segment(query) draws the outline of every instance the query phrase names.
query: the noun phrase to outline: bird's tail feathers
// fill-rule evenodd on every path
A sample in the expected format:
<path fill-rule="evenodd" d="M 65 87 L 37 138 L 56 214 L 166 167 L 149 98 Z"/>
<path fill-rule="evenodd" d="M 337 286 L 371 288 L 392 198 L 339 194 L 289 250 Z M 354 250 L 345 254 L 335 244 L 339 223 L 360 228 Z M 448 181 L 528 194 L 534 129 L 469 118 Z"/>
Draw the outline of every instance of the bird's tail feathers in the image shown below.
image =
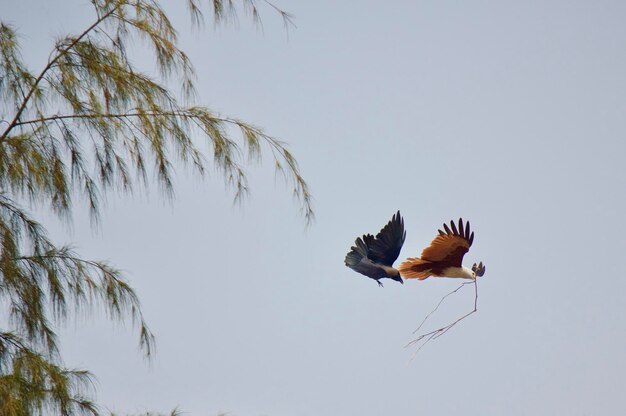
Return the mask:
<path fill-rule="evenodd" d="M 432 271 L 431 269 L 432 265 L 429 261 L 423 260 L 419 258 L 407 258 L 399 267 L 398 269 L 402 277 L 406 279 L 416 278 L 420 280 L 424 280 L 430 276 Z"/>

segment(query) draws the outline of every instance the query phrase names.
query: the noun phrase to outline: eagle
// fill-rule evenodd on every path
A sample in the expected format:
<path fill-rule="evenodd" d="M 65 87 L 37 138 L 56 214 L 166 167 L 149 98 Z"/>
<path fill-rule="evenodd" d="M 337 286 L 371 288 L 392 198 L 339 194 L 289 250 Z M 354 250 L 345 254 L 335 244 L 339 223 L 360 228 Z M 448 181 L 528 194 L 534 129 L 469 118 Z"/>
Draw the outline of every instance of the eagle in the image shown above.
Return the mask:
<path fill-rule="evenodd" d="M 469 251 L 474 239 L 474 232 L 470 232 L 470 224 L 468 220 L 464 225 L 461 217 L 458 222 L 458 228 L 454 221 L 450 221 L 450 227 L 444 223 L 443 227 L 445 231 L 438 229 L 438 234 L 428 247 L 422 251 L 421 257 L 408 258 L 400 265 L 399 270 L 402 277 L 406 279 L 416 278 L 422 281 L 430 276 L 473 279 L 484 275 L 486 268 L 482 263 L 473 265 L 472 269 L 462 266 L 463 257 Z"/>
<path fill-rule="evenodd" d="M 380 287 L 383 286 L 379 279 L 388 278 L 403 283 L 401 276 L 399 271 L 393 267 L 393 263 L 398 257 L 406 237 L 403 219 L 398 211 L 387 224 L 381 230 L 375 237 L 370 234 L 366 234 L 361 238 L 355 239 L 355 246 L 351 246 L 351 251 L 345 256 L 345 265 L 359 273 L 376 280 Z"/>

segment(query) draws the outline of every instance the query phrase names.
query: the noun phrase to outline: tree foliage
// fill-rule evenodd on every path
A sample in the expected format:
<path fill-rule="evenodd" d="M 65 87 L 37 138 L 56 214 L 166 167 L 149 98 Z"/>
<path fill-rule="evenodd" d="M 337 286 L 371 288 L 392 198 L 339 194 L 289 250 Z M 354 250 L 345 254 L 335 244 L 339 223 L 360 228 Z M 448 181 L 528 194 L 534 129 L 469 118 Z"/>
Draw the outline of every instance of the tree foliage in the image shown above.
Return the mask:
<path fill-rule="evenodd" d="M 260 160 L 263 153 L 270 153 L 278 170 L 290 181 L 308 222 L 313 218 L 310 193 L 295 160 L 284 144 L 259 128 L 235 118 L 218 115 L 204 107 L 188 104 L 194 96 L 194 71 L 187 55 L 178 47 L 176 31 L 161 6 L 155 0 L 92 0 L 95 19 L 82 33 L 57 39 L 45 67 L 33 73 L 22 60 L 16 29 L 0 21 L 0 306 L 6 310 L 8 330 L 0 333 L 0 414 L 10 416 L 45 414 L 99 414 L 97 406 L 89 399 L 92 386 L 89 372 L 64 368 L 59 352 L 53 323 L 64 321 L 69 314 L 102 308 L 112 320 L 131 320 L 137 327 L 140 345 L 146 356 L 152 355 L 154 339 L 143 318 L 138 297 L 117 269 L 103 262 L 83 259 L 68 246 L 59 246 L 50 240 L 44 227 L 26 212 L 29 205 L 46 206 L 60 218 L 70 219 L 74 199 L 87 201 L 93 219 L 97 219 L 103 200 L 112 189 L 129 193 L 150 183 L 152 175 L 168 197 L 173 193 L 172 177 L 175 166 L 188 166 L 203 176 L 211 165 L 220 170 L 238 200 L 248 192 L 245 161 Z M 150 45 L 160 76 L 155 78 L 140 72 L 127 52 L 133 42 Z M 218 22 L 234 15 L 237 4 L 231 0 L 212 0 L 212 14 Z M 197 0 L 186 0 L 192 21 L 197 24 L 204 20 Z M 258 21 L 259 11 L 255 0 L 242 0 L 239 4 Z M 174 81 L 180 86 L 183 98 L 178 100 L 166 84 Z M 287 25 L 291 16 L 278 9 Z"/>

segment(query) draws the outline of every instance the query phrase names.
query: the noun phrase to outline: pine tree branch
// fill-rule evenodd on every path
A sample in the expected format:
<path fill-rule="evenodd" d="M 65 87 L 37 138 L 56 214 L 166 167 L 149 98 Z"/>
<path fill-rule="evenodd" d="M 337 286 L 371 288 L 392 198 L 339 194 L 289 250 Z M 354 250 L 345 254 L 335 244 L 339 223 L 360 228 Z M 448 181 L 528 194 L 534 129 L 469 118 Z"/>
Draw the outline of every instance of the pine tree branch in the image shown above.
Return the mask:
<path fill-rule="evenodd" d="M 82 39 L 90 32 L 94 29 L 103 21 L 112 15 L 116 9 L 114 8 L 108 12 L 101 16 L 90 26 L 51 59 L 38 76 L 33 83 L 18 109 L 13 119 L 9 124 L 7 128 L 0 137 L 0 144 L 7 138 L 11 130 L 16 126 L 30 99 L 36 90 L 39 84 L 44 78 L 46 74 L 62 56 L 70 50 Z"/>

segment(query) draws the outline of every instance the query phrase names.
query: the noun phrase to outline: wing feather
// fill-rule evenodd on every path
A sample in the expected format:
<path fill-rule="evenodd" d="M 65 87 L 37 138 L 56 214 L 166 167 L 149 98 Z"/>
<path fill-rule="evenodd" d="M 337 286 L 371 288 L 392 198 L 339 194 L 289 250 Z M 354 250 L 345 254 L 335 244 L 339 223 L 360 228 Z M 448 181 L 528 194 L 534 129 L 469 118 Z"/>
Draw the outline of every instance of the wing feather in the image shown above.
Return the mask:
<path fill-rule="evenodd" d="M 366 243 L 368 247 L 368 258 L 378 263 L 391 266 L 398 257 L 406 237 L 406 232 L 404 228 L 404 223 L 403 219 L 398 211 L 387 224 L 380 231 L 375 238 L 371 237 Z"/>
<path fill-rule="evenodd" d="M 424 249 L 421 255 L 421 259 L 433 262 L 441 262 L 454 267 L 461 267 L 463 257 L 468 251 L 473 241 L 474 233 L 469 234 L 469 222 L 467 222 L 464 230 L 462 219 L 459 219 L 459 229 L 457 229 L 453 220 L 451 223 L 452 231 L 444 222 L 443 226 L 446 231 L 445 235 L 440 229 L 437 236 L 428 247 Z"/>

